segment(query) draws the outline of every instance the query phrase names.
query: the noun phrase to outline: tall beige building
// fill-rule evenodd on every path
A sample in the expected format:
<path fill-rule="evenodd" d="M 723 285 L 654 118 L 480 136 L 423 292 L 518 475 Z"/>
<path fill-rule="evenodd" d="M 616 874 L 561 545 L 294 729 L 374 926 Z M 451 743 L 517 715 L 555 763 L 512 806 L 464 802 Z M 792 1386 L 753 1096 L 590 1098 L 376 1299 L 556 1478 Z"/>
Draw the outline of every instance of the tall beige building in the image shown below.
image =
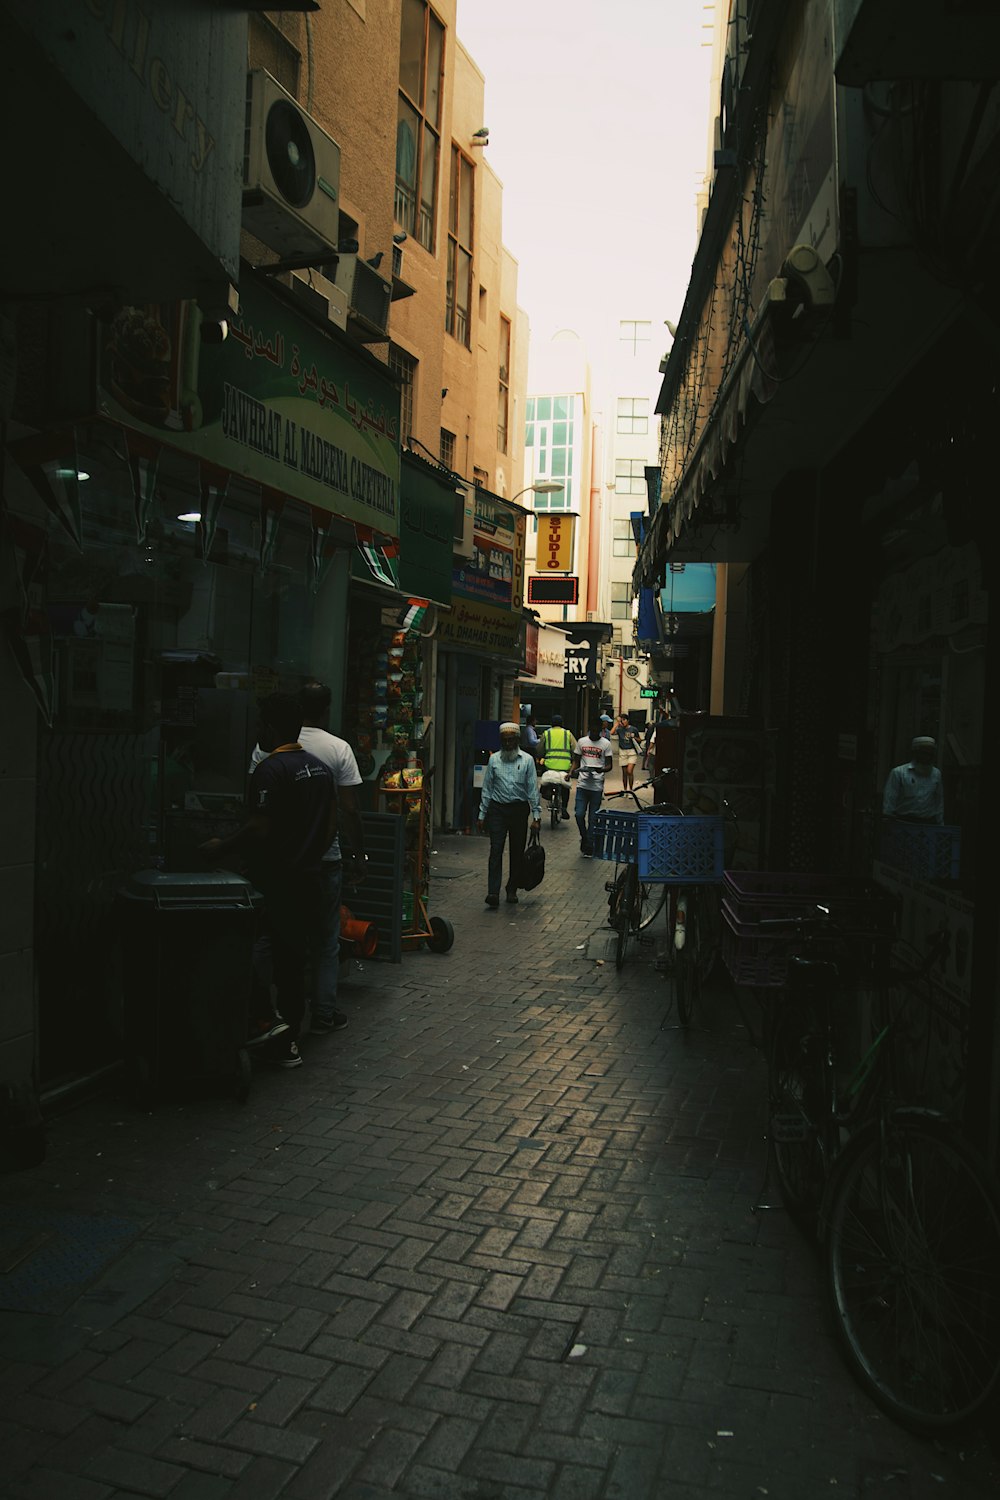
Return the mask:
<path fill-rule="evenodd" d="M 456 36 L 456 0 L 429 5 L 426 0 L 327 0 L 320 13 L 270 12 L 250 17 L 250 66 L 268 70 L 340 146 L 339 243 L 358 242 L 360 256 L 392 284 L 386 337 L 352 326 L 376 357 L 388 363 L 402 382 L 402 438 L 495 494 L 509 496 L 517 489 L 523 461 L 523 417 L 527 362 L 527 318 L 517 305 L 517 264 L 502 245 L 502 186 L 484 158 L 488 137 L 484 115 L 484 75 Z M 301 276 L 323 291 L 320 273 L 315 270 Z"/>

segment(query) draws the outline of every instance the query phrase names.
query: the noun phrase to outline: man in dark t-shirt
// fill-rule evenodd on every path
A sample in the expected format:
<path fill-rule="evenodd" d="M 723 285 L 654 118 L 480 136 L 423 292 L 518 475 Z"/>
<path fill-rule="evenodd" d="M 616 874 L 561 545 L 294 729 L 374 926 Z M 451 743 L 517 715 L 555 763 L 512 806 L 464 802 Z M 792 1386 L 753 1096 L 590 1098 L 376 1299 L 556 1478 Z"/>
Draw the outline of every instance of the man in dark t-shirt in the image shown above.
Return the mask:
<path fill-rule="evenodd" d="M 270 753 L 251 774 L 247 795 L 247 822 L 227 839 L 212 839 L 202 846 L 203 853 L 217 858 L 237 848 L 246 854 L 249 877 L 264 896 L 264 911 L 272 946 L 273 968 L 279 1010 L 290 1031 L 275 1041 L 279 1048 L 271 1059 L 291 1068 L 301 1064 L 297 1045 L 305 1011 L 305 965 L 311 934 L 323 922 L 321 862 L 337 831 L 335 782 L 328 767 L 298 744 L 302 710 L 296 698 L 276 693 L 261 704 L 258 743 Z"/>

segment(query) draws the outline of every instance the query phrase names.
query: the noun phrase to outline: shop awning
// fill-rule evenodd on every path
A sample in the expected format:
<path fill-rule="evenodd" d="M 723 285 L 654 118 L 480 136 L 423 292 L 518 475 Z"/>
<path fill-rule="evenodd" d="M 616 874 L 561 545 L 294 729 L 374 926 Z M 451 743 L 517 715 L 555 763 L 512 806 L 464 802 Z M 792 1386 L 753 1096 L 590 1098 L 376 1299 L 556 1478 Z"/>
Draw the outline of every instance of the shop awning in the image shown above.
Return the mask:
<path fill-rule="evenodd" d="M 722 474 L 728 457 L 740 438 L 752 400 L 762 407 L 771 400 L 779 388 L 779 381 L 767 372 L 774 369 L 777 356 L 770 319 L 766 316 L 759 320 L 751 339 L 745 340 L 720 391 L 700 440 L 673 495 L 658 506 L 640 549 L 633 577 L 634 589 L 660 586 L 666 555 L 715 479 Z"/>

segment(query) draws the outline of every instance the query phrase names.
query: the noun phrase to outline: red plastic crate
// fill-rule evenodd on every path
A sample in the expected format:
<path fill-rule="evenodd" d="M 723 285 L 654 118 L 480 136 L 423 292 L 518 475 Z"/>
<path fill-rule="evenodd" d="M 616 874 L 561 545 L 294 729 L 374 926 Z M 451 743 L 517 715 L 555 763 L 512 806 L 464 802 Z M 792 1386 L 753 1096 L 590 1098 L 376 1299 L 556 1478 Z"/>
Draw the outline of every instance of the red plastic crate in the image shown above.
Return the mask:
<path fill-rule="evenodd" d="M 820 903 L 831 911 L 831 935 L 823 940 L 824 951 L 849 973 L 875 975 L 887 963 L 897 927 L 898 901 L 875 882 L 858 877 L 791 873 L 726 871 L 723 886 L 723 960 L 734 982 L 761 988 L 783 985 L 790 956 L 803 948 L 803 936 L 793 931 L 761 928 L 760 921 L 807 916 Z"/>

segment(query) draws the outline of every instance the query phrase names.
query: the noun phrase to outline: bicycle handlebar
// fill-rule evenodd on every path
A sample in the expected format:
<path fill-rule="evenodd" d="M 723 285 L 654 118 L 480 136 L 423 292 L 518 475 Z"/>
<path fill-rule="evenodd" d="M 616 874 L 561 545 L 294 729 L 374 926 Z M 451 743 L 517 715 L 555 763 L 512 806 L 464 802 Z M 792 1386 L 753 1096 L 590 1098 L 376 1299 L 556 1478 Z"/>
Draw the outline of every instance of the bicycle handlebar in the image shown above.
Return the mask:
<path fill-rule="evenodd" d="M 657 814 L 677 815 L 683 816 L 682 810 L 673 804 L 665 803 L 654 803 L 650 808 L 641 803 L 637 793 L 642 790 L 650 788 L 657 788 L 665 781 L 667 772 L 661 774 L 635 787 L 625 788 L 619 791 L 605 794 L 604 800 L 608 801 L 627 797 L 631 797 L 638 809 Z M 676 768 L 669 769 L 676 775 Z"/>

